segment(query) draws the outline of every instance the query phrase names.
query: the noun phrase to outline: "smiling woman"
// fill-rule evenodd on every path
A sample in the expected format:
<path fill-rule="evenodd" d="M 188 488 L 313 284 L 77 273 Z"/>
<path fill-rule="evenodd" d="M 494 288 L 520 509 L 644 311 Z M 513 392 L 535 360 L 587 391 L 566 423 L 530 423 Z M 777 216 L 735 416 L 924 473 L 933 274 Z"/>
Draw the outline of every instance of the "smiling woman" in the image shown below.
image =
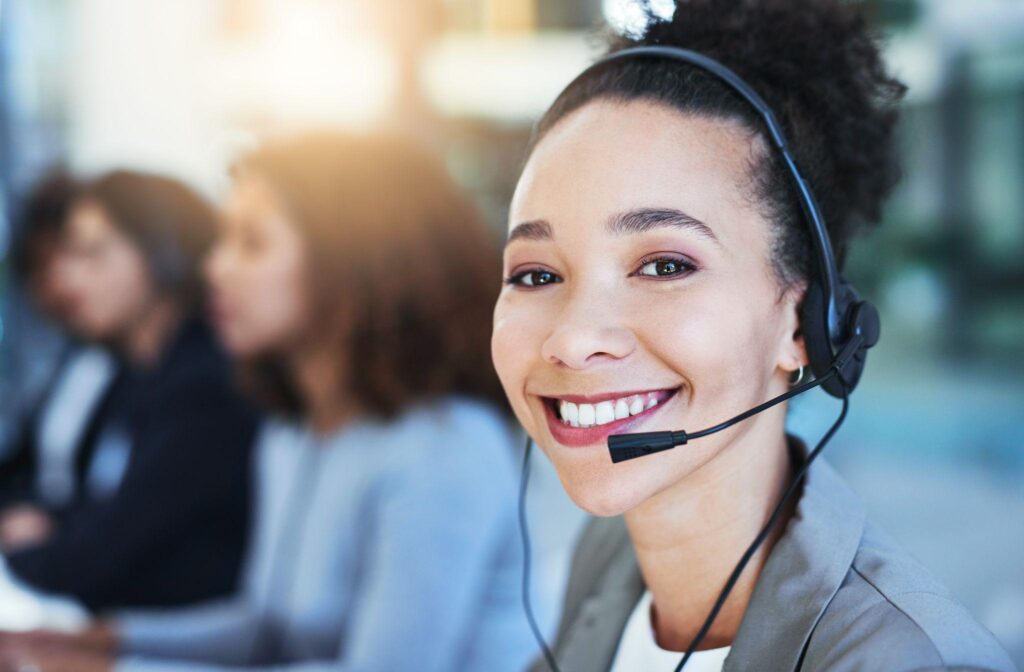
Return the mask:
<path fill-rule="evenodd" d="M 816 354 L 809 349 L 808 286 L 828 271 L 799 198 L 786 162 L 794 158 L 818 198 L 824 221 L 840 266 L 854 232 L 880 219 L 881 204 L 898 177 L 891 138 L 903 86 L 887 74 L 864 22 L 852 9 L 832 0 L 680 0 L 670 21 L 652 16 L 642 35 L 613 43 L 612 53 L 638 46 L 682 47 L 715 60 L 739 75 L 773 108 L 793 154 L 783 154 L 752 103 L 710 71 L 668 58 L 620 58 L 588 71 L 565 89 L 541 120 L 512 202 L 504 262 L 506 283 L 495 309 L 491 355 L 517 417 L 552 462 L 573 501 L 597 516 L 579 543 L 554 653 L 536 669 L 656 669 L 685 660 L 689 670 L 902 670 L 964 666 L 973 669 L 1013 669 L 999 645 L 940 586 L 865 520 L 861 505 L 832 470 L 785 430 L 786 405 L 781 403 L 681 449 L 615 464 L 608 455 L 609 435 L 708 426 L 786 394 Z M 742 555 L 750 561 L 736 581 L 730 575 Z M 799 497 L 784 507 L 788 491 Z"/>
<path fill-rule="evenodd" d="M 666 429 L 685 424 L 707 425 L 736 409 L 747 408 L 786 388 L 786 372 L 798 370 L 803 358 L 795 339 L 797 292 L 782 290 L 773 274 L 765 225 L 754 203 L 735 194 L 745 184 L 749 141 L 735 128 L 699 116 L 686 119 L 667 107 L 642 101 L 622 105 L 596 100 L 556 126 L 536 147 L 520 181 L 512 207 L 513 221 L 548 221 L 552 236 L 546 240 L 512 240 L 505 250 L 509 284 L 499 304 L 495 348 L 504 346 L 504 321 L 518 316 L 509 346 L 535 333 L 545 367 L 529 378 L 528 391 L 543 412 L 542 398 L 577 403 L 581 393 L 587 402 L 650 395 L 659 409 L 613 425 L 574 428 L 555 421 L 551 413 L 538 416 L 549 431 L 578 444 L 602 446 L 608 434 L 636 427 Z M 621 514 L 649 495 L 622 471 L 652 471 L 658 490 L 672 484 L 679 476 L 651 462 L 604 467 L 571 452 L 564 467 L 584 472 L 565 483 L 580 505 L 597 513 Z M 672 456 L 694 472 L 713 456 L 715 445 Z M 597 424 L 587 417 L 590 403 L 584 403 L 579 424 Z M 755 423 L 732 432 L 763 432 Z M 784 463 L 784 438 L 780 430 L 777 444 Z M 615 170 L 607 168 L 606 156 L 616 156 Z M 563 175 L 575 181 L 571 189 L 563 188 Z M 498 353 L 499 373 L 509 365 Z M 762 464 L 774 452 L 758 451 Z M 769 352 L 777 352 L 775 360 L 762 361 Z M 680 214 L 653 217 L 650 212 Z M 551 456 L 561 471 L 561 457 Z M 576 369 L 575 381 L 564 374 Z"/>

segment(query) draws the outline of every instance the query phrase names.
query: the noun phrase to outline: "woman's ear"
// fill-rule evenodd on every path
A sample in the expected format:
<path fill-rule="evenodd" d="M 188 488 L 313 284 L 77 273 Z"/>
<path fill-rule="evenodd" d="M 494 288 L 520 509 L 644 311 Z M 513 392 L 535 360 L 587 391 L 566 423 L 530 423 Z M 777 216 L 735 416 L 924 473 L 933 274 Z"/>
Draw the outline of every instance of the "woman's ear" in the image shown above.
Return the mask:
<path fill-rule="evenodd" d="M 777 367 L 788 372 L 794 372 L 810 364 L 806 348 L 800 317 L 801 313 L 800 309 L 806 293 L 806 284 L 801 284 L 785 290 L 782 300 L 783 322 L 782 329 L 783 335 L 777 363 Z"/>

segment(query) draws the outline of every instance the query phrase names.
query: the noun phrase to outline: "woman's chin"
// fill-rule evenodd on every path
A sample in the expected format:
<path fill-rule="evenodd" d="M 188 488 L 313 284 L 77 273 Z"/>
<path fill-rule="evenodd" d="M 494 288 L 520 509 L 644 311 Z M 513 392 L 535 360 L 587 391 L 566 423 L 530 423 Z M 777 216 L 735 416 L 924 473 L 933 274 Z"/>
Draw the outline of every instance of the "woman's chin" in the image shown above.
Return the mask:
<path fill-rule="evenodd" d="M 222 345 L 233 357 L 247 359 L 264 357 L 270 354 L 270 349 L 258 340 L 253 338 L 242 329 L 230 328 L 232 327 L 220 324 L 217 327 L 217 334 Z"/>
<path fill-rule="evenodd" d="M 647 493 L 635 480 L 620 472 L 616 474 L 616 464 L 603 468 L 599 473 L 564 473 L 559 469 L 559 476 L 568 495 L 578 507 L 595 516 L 606 517 L 621 515 L 641 504 L 647 497 Z"/>

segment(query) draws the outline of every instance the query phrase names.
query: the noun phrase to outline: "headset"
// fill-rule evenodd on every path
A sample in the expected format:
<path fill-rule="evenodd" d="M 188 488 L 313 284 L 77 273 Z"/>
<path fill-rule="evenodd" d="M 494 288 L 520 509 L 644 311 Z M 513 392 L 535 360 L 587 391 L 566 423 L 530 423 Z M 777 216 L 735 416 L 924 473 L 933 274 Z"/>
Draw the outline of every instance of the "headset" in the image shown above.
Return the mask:
<path fill-rule="evenodd" d="M 880 335 L 880 320 L 877 309 L 870 303 L 861 299 L 855 289 L 840 274 L 823 216 L 811 189 L 798 168 L 792 151 L 772 110 L 756 91 L 734 72 L 720 62 L 692 50 L 661 45 L 629 48 L 608 55 L 588 67 L 567 86 L 567 91 L 595 71 L 614 63 L 640 59 L 662 59 L 693 66 L 715 77 L 747 101 L 759 114 L 790 175 L 810 230 L 817 271 L 809 280 L 800 310 L 800 321 L 813 379 L 713 427 L 690 433 L 683 430 L 609 435 L 608 446 L 612 462 L 617 463 L 666 450 L 721 431 L 802 393 L 819 386 L 829 394 L 842 400 L 842 409 L 837 419 L 800 466 L 767 522 L 739 560 L 703 624 L 676 668 L 679 672 L 697 649 L 745 567 L 781 515 L 786 504 L 796 492 L 809 467 L 844 421 L 849 407 L 849 394 L 856 388 L 865 367 L 867 351 L 877 343 Z M 557 663 L 534 620 L 529 595 L 530 549 L 525 508 L 531 441 L 528 436 L 524 453 L 520 493 L 519 519 L 524 551 L 522 602 L 533 633 L 551 670 L 559 672 Z"/>

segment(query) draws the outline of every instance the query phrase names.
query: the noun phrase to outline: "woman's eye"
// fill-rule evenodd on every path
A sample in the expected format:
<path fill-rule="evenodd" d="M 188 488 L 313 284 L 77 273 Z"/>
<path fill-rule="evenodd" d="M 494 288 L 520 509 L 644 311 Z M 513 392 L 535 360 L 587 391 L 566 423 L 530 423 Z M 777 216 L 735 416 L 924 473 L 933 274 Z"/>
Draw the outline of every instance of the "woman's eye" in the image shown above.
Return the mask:
<path fill-rule="evenodd" d="M 643 261 L 641 266 L 635 275 L 654 277 L 671 277 L 680 275 L 695 270 L 695 266 L 691 263 L 682 259 L 670 258 L 657 258 Z"/>
<path fill-rule="evenodd" d="M 552 272 L 544 270 L 529 270 L 513 275 L 506 280 L 506 284 L 532 288 L 561 282 L 561 278 Z"/>

